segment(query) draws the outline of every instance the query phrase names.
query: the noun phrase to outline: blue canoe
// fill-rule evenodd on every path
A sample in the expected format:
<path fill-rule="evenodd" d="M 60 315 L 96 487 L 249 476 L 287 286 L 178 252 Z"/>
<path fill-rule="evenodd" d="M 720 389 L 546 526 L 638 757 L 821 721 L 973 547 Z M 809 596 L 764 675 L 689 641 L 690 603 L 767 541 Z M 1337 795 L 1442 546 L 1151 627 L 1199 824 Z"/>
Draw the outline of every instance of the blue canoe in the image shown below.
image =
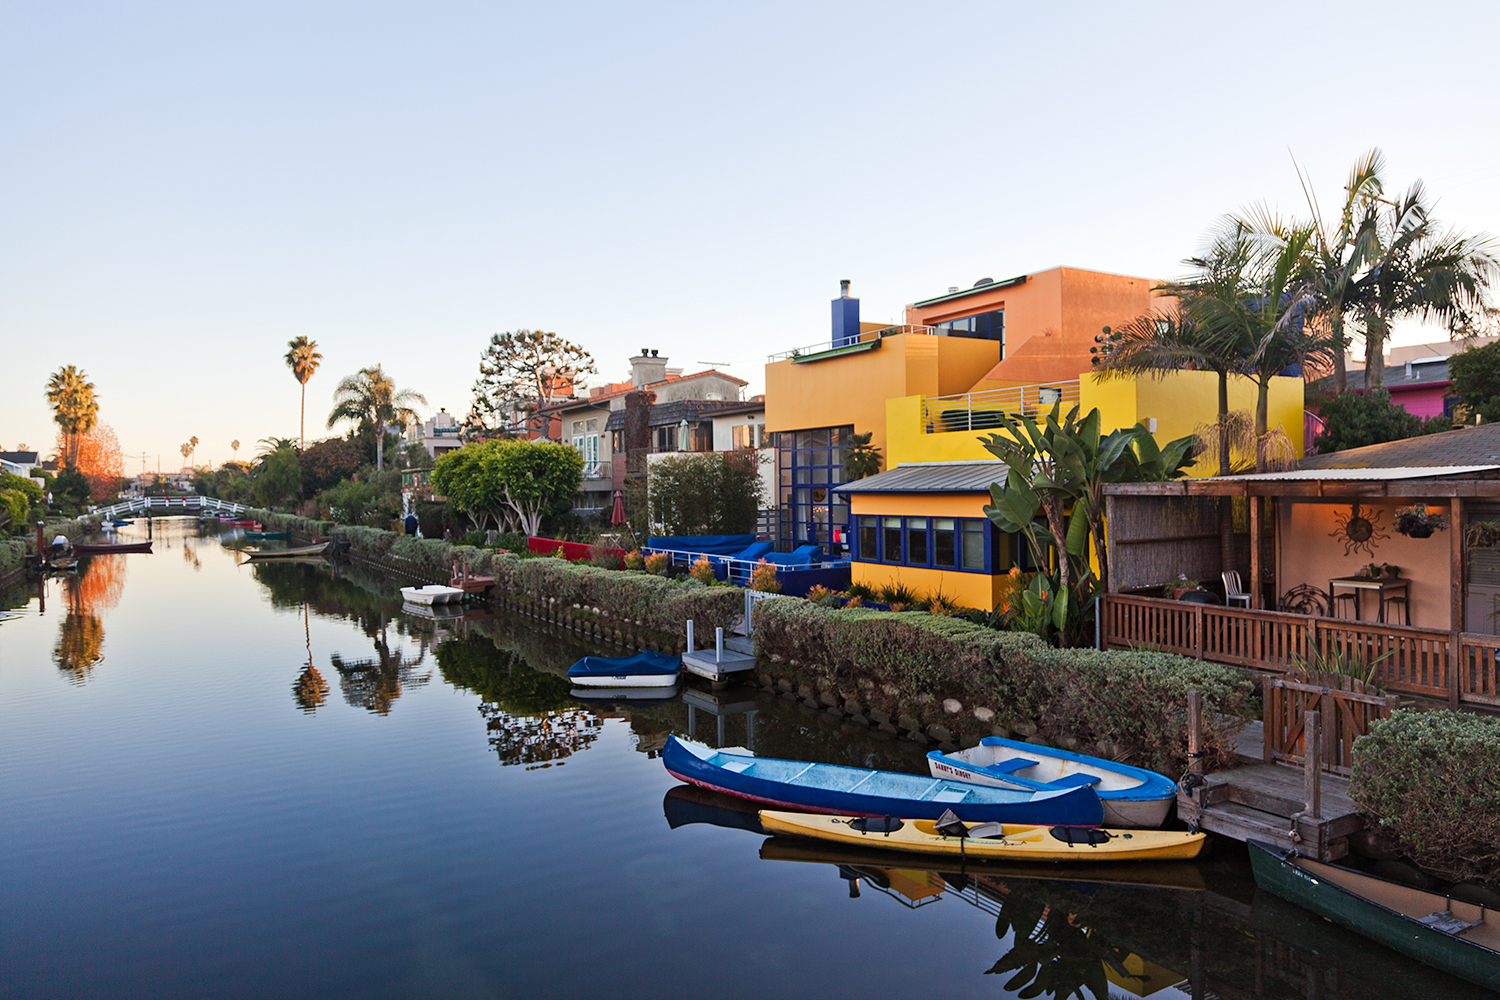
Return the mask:
<path fill-rule="evenodd" d="M 708 789 L 786 809 L 843 815 L 890 815 L 910 819 L 937 819 L 948 809 L 967 822 L 997 822 L 1054 826 L 1100 826 L 1104 809 L 1091 786 L 1041 791 L 983 786 L 946 779 L 836 765 L 756 757 L 740 752 L 721 751 L 682 741 L 670 736 L 662 753 L 666 769 L 677 779 Z"/>
<path fill-rule="evenodd" d="M 984 738 L 979 746 L 946 754 L 936 750 L 927 755 L 932 776 L 996 787 L 1030 789 L 1035 791 L 1056 790 L 1086 785 L 1094 789 L 1103 804 L 1107 827 L 1159 828 L 1176 798 L 1176 785 L 1170 778 L 1149 770 L 1055 748 L 995 737 Z"/>
<path fill-rule="evenodd" d="M 569 679 L 579 686 L 629 688 L 669 687 L 675 684 L 681 668 L 681 658 L 645 651 L 628 657 L 585 657 L 576 662 L 567 672 Z"/>

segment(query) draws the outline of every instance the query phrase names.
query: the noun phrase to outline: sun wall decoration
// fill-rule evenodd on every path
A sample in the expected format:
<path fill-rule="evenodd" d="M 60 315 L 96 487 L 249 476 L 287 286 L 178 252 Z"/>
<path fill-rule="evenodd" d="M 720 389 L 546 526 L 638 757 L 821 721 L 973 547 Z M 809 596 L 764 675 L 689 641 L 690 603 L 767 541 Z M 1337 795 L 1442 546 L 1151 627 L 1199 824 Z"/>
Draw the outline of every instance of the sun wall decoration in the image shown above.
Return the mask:
<path fill-rule="evenodd" d="M 1343 542 L 1346 556 L 1362 551 L 1374 555 L 1375 543 L 1388 538 L 1388 534 L 1379 522 L 1383 512 L 1377 509 L 1362 512 L 1360 504 L 1356 501 L 1348 514 L 1339 511 L 1334 514 L 1338 527 L 1328 535 Z"/>

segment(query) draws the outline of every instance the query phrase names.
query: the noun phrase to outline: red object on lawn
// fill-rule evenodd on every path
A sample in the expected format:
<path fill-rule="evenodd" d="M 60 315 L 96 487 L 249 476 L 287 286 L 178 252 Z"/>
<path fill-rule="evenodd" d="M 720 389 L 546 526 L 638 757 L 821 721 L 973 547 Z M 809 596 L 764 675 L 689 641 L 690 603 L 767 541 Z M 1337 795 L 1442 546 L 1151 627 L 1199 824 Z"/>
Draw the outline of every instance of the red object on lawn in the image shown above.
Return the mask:
<path fill-rule="evenodd" d="M 613 507 L 610 520 L 612 525 L 619 526 L 626 522 L 626 515 L 624 510 L 623 497 L 623 492 L 620 490 L 615 490 L 613 500 Z"/>

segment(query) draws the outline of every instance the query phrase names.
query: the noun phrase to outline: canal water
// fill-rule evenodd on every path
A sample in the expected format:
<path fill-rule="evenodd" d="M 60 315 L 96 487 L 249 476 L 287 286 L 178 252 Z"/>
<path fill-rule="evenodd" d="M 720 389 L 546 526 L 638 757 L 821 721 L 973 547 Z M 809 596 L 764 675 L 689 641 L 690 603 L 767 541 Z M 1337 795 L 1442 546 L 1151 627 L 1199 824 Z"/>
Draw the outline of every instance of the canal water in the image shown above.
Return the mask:
<path fill-rule="evenodd" d="M 237 534 L 187 519 L 156 520 L 153 554 L 91 557 L 76 574 L 0 593 L 0 854 L 0 998 L 63 997 L 1119 997 L 1467 997 L 1487 994 L 1383 950 L 1255 889 L 1242 850 L 1231 846 L 1195 863 L 1108 869 L 947 868 L 889 855 L 844 853 L 758 833 L 751 809 L 681 786 L 662 769 L 659 750 L 670 733 L 773 755 L 925 772 L 921 751 L 748 687 L 718 691 L 688 685 L 664 704 L 585 703 L 572 698 L 562 671 L 581 654 L 621 652 L 524 619 L 475 611 L 443 621 L 404 612 L 394 583 L 356 567 L 300 562 L 246 563 Z M 147 536 L 141 522 L 121 530 L 124 540 Z"/>

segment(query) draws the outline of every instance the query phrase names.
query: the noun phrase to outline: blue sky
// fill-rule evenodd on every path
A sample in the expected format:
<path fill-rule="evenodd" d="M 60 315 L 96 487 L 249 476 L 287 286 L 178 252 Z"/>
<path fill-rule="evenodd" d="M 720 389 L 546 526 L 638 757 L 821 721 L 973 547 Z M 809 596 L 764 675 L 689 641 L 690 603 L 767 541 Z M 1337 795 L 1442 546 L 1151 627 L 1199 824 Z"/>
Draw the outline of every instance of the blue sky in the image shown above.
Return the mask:
<path fill-rule="evenodd" d="M 628 356 L 645 345 L 687 368 L 718 361 L 759 389 L 765 354 L 825 338 L 839 278 L 852 279 L 866 319 L 899 319 L 903 305 L 986 276 L 1000 279 L 1061 264 L 1160 278 L 1174 277 L 1218 215 L 1258 202 L 1305 213 L 1291 157 L 1305 166 L 1327 208 L 1362 150 L 1384 148 L 1396 187 L 1422 177 L 1438 197 L 1439 218 L 1468 231 L 1500 232 L 1500 162 L 1493 116 L 1491 50 L 1499 17 L 1492 5 L 753 4 L 31 3 L 0 5 L 0 300 L 0 447 L 51 447 L 56 433 L 42 394 L 48 373 L 69 362 L 86 369 L 127 455 L 126 471 L 181 465 L 178 444 L 198 436 L 197 462 L 229 459 L 229 441 L 296 435 L 299 386 L 281 361 L 290 337 L 311 336 L 325 357 L 307 392 L 308 438 L 321 437 L 337 379 L 377 362 L 436 407 L 463 412 L 489 334 L 524 327 L 554 330 L 593 351 L 605 380 L 625 377 Z"/>

